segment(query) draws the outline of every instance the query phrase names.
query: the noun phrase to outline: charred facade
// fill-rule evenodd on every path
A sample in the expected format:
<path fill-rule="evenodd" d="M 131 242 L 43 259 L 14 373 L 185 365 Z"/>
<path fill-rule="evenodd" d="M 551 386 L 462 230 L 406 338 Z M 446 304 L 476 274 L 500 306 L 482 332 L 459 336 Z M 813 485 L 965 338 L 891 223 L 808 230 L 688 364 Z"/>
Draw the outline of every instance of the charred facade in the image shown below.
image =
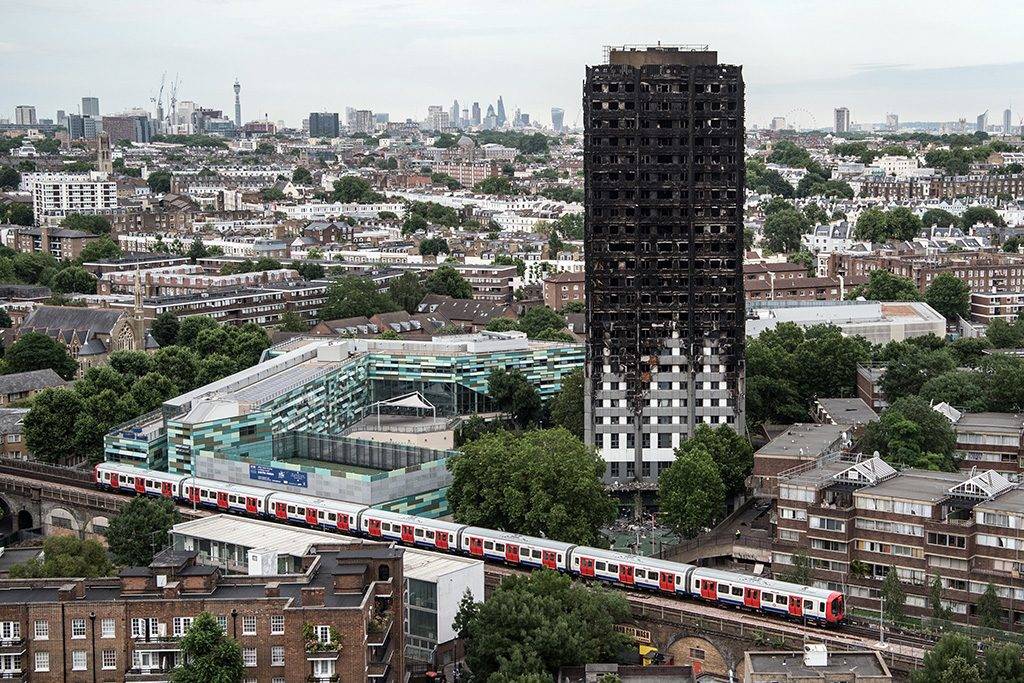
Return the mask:
<path fill-rule="evenodd" d="M 744 321 L 743 281 L 744 93 L 741 67 L 717 64 L 717 54 L 705 47 L 612 47 L 605 65 L 587 67 L 583 105 L 585 125 L 585 251 L 588 336 L 586 422 L 586 441 L 597 446 L 606 461 L 606 482 L 642 488 L 656 483 L 657 476 L 674 460 L 674 450 L 702 423 L 729 426 L 743 433 Z"/>

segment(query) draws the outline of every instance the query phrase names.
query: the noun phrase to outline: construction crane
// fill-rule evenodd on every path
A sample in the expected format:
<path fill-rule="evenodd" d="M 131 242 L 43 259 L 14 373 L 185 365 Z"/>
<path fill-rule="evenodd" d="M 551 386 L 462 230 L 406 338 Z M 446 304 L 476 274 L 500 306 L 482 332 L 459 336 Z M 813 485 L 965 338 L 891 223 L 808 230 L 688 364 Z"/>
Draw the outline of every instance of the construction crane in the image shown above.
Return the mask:
<path fill-rule="evenodd" d="M 172 128 L 177 126 L 177 113 L 176 109 L 177 101 L 177 93 L 180 82 L 179 76 L 176 74 L 175 79 L 171 85 L 170 99 L 171 109 L 171 122 Z M 176 132 L 176 128 L 175 130 L 168 131 L 172 133 Z"/>
<path fill-rule="evenodd" d="M 150 99 L 155 105 L 155 111 L 158 128 L 164 125 L 163 94 L 166 78 L 166 72 L 164 72 L 161 78 L 160 88 L 156 97 L 151 97 Z"/>

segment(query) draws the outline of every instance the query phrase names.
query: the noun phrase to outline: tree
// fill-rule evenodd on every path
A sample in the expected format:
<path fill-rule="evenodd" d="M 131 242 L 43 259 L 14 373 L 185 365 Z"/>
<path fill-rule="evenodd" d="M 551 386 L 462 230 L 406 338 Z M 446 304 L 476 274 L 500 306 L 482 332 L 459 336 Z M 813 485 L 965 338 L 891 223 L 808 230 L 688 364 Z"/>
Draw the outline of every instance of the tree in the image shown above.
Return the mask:
<path fill-rule="evenodd" d="M 153 371 L 155 366 L 151 355 L 143 351 L 134 351 L 122 350 L 113 352 L 108 358 L 108 367 L 116 372 L 127 382 L 133 382 Z"/>
<path fill-rule="evenodd" d="M 373 203 L 384 199 L 383 195 L 373 191 L 369 182 L 356 176 L 345 176 L 333 183 L 332 201 L 346 203 Z"/>
<path fill-rule="evenodd" d="M 97 278 L 80 266 L 72 266 L 58 271 L 51 280 L 50 286 L 53 292 L 60 294 L 77 293 L 96 294 Z"/>
<path fill-rule="evenodd" d="M 933 618 L 940 620 L 948 620 L 951 616 L 950 610 L 944 605 L 942 593 L 943 590 L 940 576 L 935 574 L 930 589 L 930 600 Z"/>
<path fill-rule="evenodd" d="M 934 226 L 943 227 L 957 226 L 959 222 L 956 216 L 949 212 L 941 209 L 936 209 L 932 208 L 925 211 L 922 217 L 922 224 L 925 228 Z"/>
<path fill-rule="evenodd" d="M 168 378 L 156 372 L 151 372 L 139 378 L 134 383 L 128 393 L 137 405 L 140 413 L 146 413 L 157 409 L 166 401 L 180 393 L 178 387 Z"/>
<path fill-rule="evenodd" d="M 111 227 L 109 220 L 102 216 L 98 215 L 73 213 L 68 215 L 62 220 L 61 225 L 66 229 L 82 231 L 98 235 L 102 235 L 109 234 Z"/>
<path fill-rule="evenodd" d="M 55 272 L 56 261 L 51 255 L 43 253 L 17 253 L 14 258 L 12 265 L 15 276 L 19 281 L 30 284 L 48 284 L 49 280 Z"/>
<path fill-rule="evenodd" d="M 221 353 L 214 353 L 200 359 L 198 364 L 195 382 L 196 386 L 204 386 L 223 378 L 236 372 L 239 366 L 233 359 Z"/>
<path fill-rule="evenodd" d="M 297 166 L 293 172 L 292 177 L 292 182 L 298 184 L 304 184 L 308 185 L 313 183 L 313 177 L 309 170 L 301 166 Z"/>
<path fill-rule="evenodd" d="M 391 282 L 388 292 L 388 296 L 400 307 L 410 314 L 415 313 L 426 292 L 417 274 L 410 272 L 406 272 Z"/>
<path fill-rule="evenodd" d="M 965 210 L 960 219 L 962 229 L 966 231 L 976 224 L 990 224 L 996 227 L 1006 227 L 1005 220 L 1000 216 L 996 210 L 988 207 L 972 206 Z"/>
<path fill-rule="evenodd" d="M 964 281 L 949 273 L 942 273 L 934 279 L 925 292 L 925 301 L 937 311 L 950 320 L 954 320 L 959 316 L 967 319 L 970 309 L 970 301 L 971 293 L 970 289 Z"/>
<path fill-rule="evenodd" d="M 976 607 L 976 612 L 981 626 L 985 628 L 997 629 L 1001 627 L 1003 609 L 1001 605 L 995 587 L 990 582 L 984 592 L 978 599 Z"/>
<path fill-rule="evenodd" d="M 686 538 L 693 538 L 717 522 L 725 509 L 726 489 L 712 456 L 704 447 L 697 445 L 685 451 L 680 449 L 675 460 L 659 477 L 659 505 L 664 521 Z"/>
<path fill-rule="evenodd" d="M 916 396 L 907 396 L 898 399 L 883 412 L 879 420 L 866 426 L 860 449 L 867 454 L 877 450 L 887 461 L 901 465 L 936 470 L 952 471 L 956 468 L 953 456 L 955 445 L 955 436 L 948 420 L 941 414 L 931 408 L 927 402 Z"/>
<path fill-rule="evenodd" d="M 112 565 L 102 544 L 95 540 L 81 540 L 75 536 L 66 535 L 48 536 L 43 543 L 43 560 L 34 559 L 10 567 L 10 578 L 91 578 L 107 576 L 112 572 Z"/>
<path fill-rule="evenodd" d="M 79 257 L 78 261 L 82 263 L 86 263 L 98 261 L 104 259 L 110 259 L 120 257 L 122 252 L 119 246 L 108 235 L 104 235 L 98 239 L 90 240 L 82 250 Z"/>
<path fill-rule="evenodd" d="M 167 542 L 167 534 L 171 527 L 180 520 L 180 516 L 174 504 L 170 500 L 136 497 L 131 500 L 110 523 L 105 535 L 109 549 L 115 563 L 121 566 L 139 567 L 149 565 L 156 550 L 160 549 Z"/>
<path fill-rule="evenodd" d="M 466 662 L 476 681 L 535 683 L 553 680 L 561 667 L 582 665 L 591 662 L 614 662 L 635 643 L 615 629 L 615 624 L 630 620 L 628 604 L 623 596 L 608 590 L 575 583 L 568 577 L 549 571 L 541 571 L 525 576 L 514 576 L 502 581 L 484 603 L 465 602 L 454 621 L 466 645 Z"/>
<path fill-rule="evenodd" d="M 980 683 L 976 666 L 976 643 L 966 636 L 958 633 L 947 633 L 940 638 L 931 649 L 925 652 L 922 668 L 913 672 L 911 676 L 912 683 L 967 683 L 972 680 L 969 676 L 965 679 L 950 679 L 946 677 L 947 672 L 954 670 L 962 671 L 965 664 L 968 668 L 973 666 L 975 670 L 973 680 Z"/>
<path fill-rule="evenodd" d="M 172 671 L 170 679 L 172 683 L 237 683 L 242 680 L 245 670 L 241 647 L 237 642 L 229 637 L 210 613 L 202 612 L 192 623 L 179 643 L 183 662 Z"/>
<path fill-rule="evenodd" d="M 162 347 L 170 346 L 175 343 L 178 337 L 180 326 L 178 318 L 171 311 L 166 311 L 156 316 L 150 328 L 150 333 L 156 342 Z"/>
<path fill-rule="evenodd" d="M 906 596 L 895 567 L 889 567 L 881 587 L 881 593 L 885 618 L 892 624 L 901 624 L 905 619 L 905 604 Z"/>
<path fill-rule="evenodd" d="M 1001 645 L 990 646 L 985 649 L 984 662 L 984 675 L 982 679 L 986 681 L 996 681 L 1008 683 L 1024 683 L 1024 649 L 1018 643 L 1005 643 Z"/>
<path fill-rule="evenodd" d="M 1013 325 L 1000 318 L 996 318 L 989 325 L 986 330 L 986 337 L 992 348 L 999 349 L 1012 349 L 1019 348 L 1024 342 L 1024 325 L 1019 318 Z"/>
<path fill-rule="evenodd" d="M 328 287 L 326 304 L 320 309 L 319 316 L 320 320 L 334 320 L 361 316 L 370 317 L 374 315 L 398 310 L 397 304 L 387 295 L 379 292 L 375 283 L 371 280 L 354 276 L 345 276 Z"/>
<path fill-rule="evenodd" d="M 863 297 L 865 299 L 873 301 L 920 301 L 920 293 L 911 279 L 893 274 L 886 270 L 874 270 L 870 273 L 868 282 L 852 290 L 850 294 L 851 298 Z"/>
<path fill-rule="evenodd" d="M 317 280 L 325 277 L 325 268 L 321 264 L 308 261 L 304 261 L 297 264 L 293 262 L 291 267 L 298 272 L 303 279 L 308 280 Z"/>
<path fill-rule="evenodd" d="M 887 212 L 885 218 L 885 229 L 889 237 L 901 240 L 911 240 L 918 237 L 923 227 L 922 221 L 908 207 L 896 207 Z"/>
<path fill-rule="evenodd" d="M 152 193 L 166 193 L 171 191 L 171 184 L 172 176 L 171 172 L 164 170 L 159 170 L 148 174 L 147 182 Z"/>
<path fill-rule="evenodd" d="M 781 580 L 805 586 L 810 586 L 813 582 L 813 574 L 810 562 L 806 555 L 797 553 L 791 556 L 792 562 L 792 569 L 783 573 L 780 577 Z"/>
<path fill-rule="evenodd" d="M 46 335 L 35 332 L 30 332 L 21 336 L 5 353 L 6 374 L 16 373 L 49 368 L 53 370 L 64 379 L 71 379 L 77 370 L 77 364 L 68 354 L 63 346 Z"/>
<path fill-rule="evenodd" d="M 422 240 L 419 246 L 420 254 L 426 256 L 435 256 L 441 254 L 445 254 L 449 253 L 449 248 L 447 242 L 444 238 L 438 237 L 436 238 L 430 238 Z"/>
<path fill-rule="evenodd" d="M 309 326 L 297 312 L 289 309 L 282 313 L 278 326 L 279 330 L 287 332 L 305 332 L 309 330 Z"/>
<path fill-rule="evenodd" d="M 875 242 L 883 242 L 889 237 L 886 225 L 886 218 L 884 212 L 874 208 L 869 208 L 862 212 L 855 223 L 854 235 L 857 239 Z"/>
<path fill-rule="evenodd" d="M 433 272 L 427 279 L 425 284 L 426 292 L 431 293 L 445 295 L 458 299 L 472 299 L 472 287 L 452 266 L 442 265 Z"/>
<path fill-rule="evenodd" d="M 157 372 L 171 380 L 181 391 L 189 391 L 197 386 L 196 381 L 199 365 L 199 359 L 195 352 L 184 346 L 172 345 L 159 349 L 154 355 L 154 365 Z"/>
<path fill-rule="evenodd" d="M 584 381 L 582 369 L 576 369 L 562 379 L 561 389 L 550 401 L 549 405 L 551 421 L 554 425 L 565 429 L 580 439 L 584 439 Z"/>
<path fill-rule="evenodd" d="M 18 202 L 9 202 L 5 204 L 0 204 L 0 220 L 12 224 L 26 226 L 32 225 L 34 221 L 34 216 L 31 206 Z"/>
<path fill-rule="evenodd" d="M 422 215 L 410 214 L 404 220 L 402 228 L 402 235 L 407 236 L 421 231 L 425 231 L 430 227 L 427 221 Z"/>
<path fill-rule="evenodd" d="M 1002 251 L 1006 253 L 1019 253 L 1022 242 L 1021 238 L 1017 236 L 1013 236 L 1008 238 L 1003 242 Z"/>
<path fill-rule="evenodd" d="M 66 388 L 48 388 L 35 396 L 28 414 L 24 418 L 23 431 L 27 448 L 39 460 L 52 464 L 61 463 L 69 454 L 74 452 L 73 441 L 75 422 L 83 406 L 82 398 L 75 390 Z"/>
<path fill-rule="evenodd" d="M 179 321 L 178 333 L 176 341 L 177 345 L 193 348 L 200 332 L 206 329 L 213 329 L 219 327 L 217 322 L 210 316 L 202 315 L 200 316 L 189 316 Z"/>
<path fill-rule="evenodd" d="M 518 369 L 495 368 L 491 373 L 488 380 L 488 393 L 497 409 L 509 413 L 514 421 L 519 427 L 524 428 L 532 424 L 539 423 L 543 414 L 543 405 L 537 390 Z"/>
<path fill-rule="evenodd" d="M 886 369 L 879 383 L 881 388 L 887 399 L 891 402 L 901 397 L 919 394 L 924 384 L 929 380 L 954 369 L 955 363 L 951 353 L 945 348 L 930 350 L 909 342 L 891 342 L 883 352 L 887 358 Z"/>
<path fill-rule="evenodd" d="M 753 449 L 748 439 L 742 436 L 725 424 L 713 428 L 701 422 L 697 427 L 692 437 L 683 442 L 677 450 L 677 457 L 696 449 L 703 449 L 709 453 L 718 470 L 727 495 L 734 495 L 745 491 L 745 479 L 753 469 Z"/>
<path fill-rule="evenodd" d="M 486 331 L 498 332 L 521 331 L 517 320 L 505 317 L 498 317 L 490 320 L 485 327 Z"/>
<path fill-rule="evenodd" d="M 276 187 L 268 187 L 260 190 L 260 197 L 265 202 L 272 202 L 284 200 L 287 195 L 281 190 Z"/>
<path fill-rule="evenodd" d="M 598 542 L 600 528 L 614 518 L 615 504 L 605 491 L 601 480 L 605 467 L 604 461 L 591 449 L 564 428 L 533 430 L 518 434 L 502 430 L 484 435 L 463 445 L 459 454 L 449 459 L 448 466 L 452 474 L 452 483 L 448 493 L 448 501 L 457 522 L 592 546 Z"/>
<path fill-rule="evenodd" d="M 809 231 L 811 227 L 810 222 L 797 209 L 784 209 L 772 214 L 765 220 L 764 229 L 765 243 L 770 250 L 777 252 L 790 252 L 799 250 L 801 235 Z"/>
<path fill-rule="evenodd" d="M 500 195 L 515 194 L 517 190 L 509 178 L 503 175 L 489 177 L 475 184 L 473 190 L 478 193 L 487 194 Z"/>
<path fill-rule="evenodd" d="M 518 329 L 526 333 L 529 338 L 536 338 L 543 330 L 550 329 L 560 330 L 565 328 L 566 324 L 565 318 L 546 306 L 538 306 L 528 310 L 518 321 Z"/>
<path fill-rule="evenodd" d="M 9 166 L 5 165 L 0 167 L 0 189 L 17 189 L 20 184 L 20 173 L 15 169 Z"/>
<path fill-rule="evenodd" d="M 985 355 L 985 351 L 991 347 L 988 339 L 984 336 L 975 338 L 961 337 L 954 341 L 949 347 L 957 366 L 962 367 L 976 367 Z"/>
<path fill-rule="evenodd" d="M 982 412 L 988 410 L 988 404 L 984 384 L 980 373 L 968 371 L 950 371 L 929 379 L 921 386 L 918 396 L 932 404 L 945 402 L 953 406 L 973 412 Z"/>

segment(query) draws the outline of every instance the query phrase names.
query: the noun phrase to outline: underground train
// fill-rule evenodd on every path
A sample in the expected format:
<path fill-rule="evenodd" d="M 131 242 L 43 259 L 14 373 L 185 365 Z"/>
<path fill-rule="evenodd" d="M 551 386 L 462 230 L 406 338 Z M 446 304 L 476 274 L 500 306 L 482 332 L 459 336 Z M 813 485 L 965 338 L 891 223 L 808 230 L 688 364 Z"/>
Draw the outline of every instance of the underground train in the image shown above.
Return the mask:
<path fill-rule="evenodd" d="M 100 489 L 126 494 L 159 497 L 220 511 L 401 544 L 528 568 L 545 568 L 599 581 L 618 588 L 643 589 L 820 625 L 835 625 L 844 621 L 844 597 L 838 592 L 714 569 L 481 528 L 446 521 L 391 512 L 356 504 L 299 494 L 148 470 L 110 461 L 94 467 L 94 481 Z"/>

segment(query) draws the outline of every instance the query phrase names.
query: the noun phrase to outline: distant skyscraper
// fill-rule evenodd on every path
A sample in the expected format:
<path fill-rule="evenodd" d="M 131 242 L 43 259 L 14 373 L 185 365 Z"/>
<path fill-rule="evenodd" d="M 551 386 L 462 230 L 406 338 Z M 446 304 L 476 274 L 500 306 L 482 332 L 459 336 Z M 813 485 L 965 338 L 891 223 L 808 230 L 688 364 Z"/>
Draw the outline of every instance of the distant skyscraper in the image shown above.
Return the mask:
<path fill-rule="evenodd" d="M 987 118 L 988 112 L 987 110 L 981 114 L 977 116 L 976 123 L 976 131 L 981 132 L 985 132 L 987 129 Z"/>
<path fill-rule="evenodd" d="M 771 123 L 771 130 L 776 131 L 784 130 L 787 126 L 785 117 L 773 117 Z"/>
<path fill-rule="evenodd" d="M 309 114 L 309 137 L 316 138 L 336 138 L 340 136 L 339 114 L 335 112 L 314 112 Z"/>
<path fill-rule="evenodd" d="M 834 110 L 834 131 L 838 134 L 850 132 L 850 113 L 848 108 L 844 107 L 839 107 Z"/>
<path fill-rule="evenodd" d="M 457 99 L 455 99 L 449 113 L 451 125 L 455 127 L 460 127 L 460 114 L 461 110 Z"/>
<path fill-rule="evenodd" d="M 355 111 L 356 111 L 354 107 L 345 107 L 345 125 L 351 127 L 354 122 Z"/>
<path fill-rule="evenodd" d="M 69 139 L 74 140 L 80 139 L 85 137 L 84 120 L 87 118 L 77 114 L 71 114 L 66 117 L 66 125 L 68 132 Z"/>
<path fill-rule="evenodd" d="M 461 127 L 470 127 L 470 121 L 469 109 L 463 108 L 460 115 L 460 121 Z"/>
<path fill-rule="evenodd" d="M 15 107 L 15 123 L 18 125 L 33 125 L 37 124 L 36 111 L 36 107 L 29 105 L 20 105 Z"/>
<path fill-rule="evenodd" d="M 564 122 L 564 109 L 557 107 L 553 107 L 551 110 L 551 114 L 552 126 L 555 132 L 560 132 L 563 130 Z"/>
<path fill-rule="evenodd" d="M 113 145 L 125 139 L 130 142 L 148 143 L 152 137 L 152 127 L 149 115 L 126 114 L 118 116 L 102 116 L 102 132 L 106 133 Z"/>
<path fill-rule="evenodd" d="M 389 113 L 383 112 L 373 113 L 374 124 L 385 124 L 385 125 L 389 123 Z"/>
<path fill-rule="evenodd" d="M 1011 135 L 1013 126 L 1012 125 L 1012 114 L 1011 109 L 1008 108 L 1003 111 L 1003 135 Z"/>
<path fill-rule="evenodd" d="M 898 114 L 894 113 L 889 113 L 886 117 L 886 126 L 887 130 L 895 132 L 899 130 L 899 119 Z"/>
<path fill-rule="evenodd" d="M 67 127 L 67 116 L 65 110 L 57 110 L 57 125 Z"/>
<path fill-rule="evenodd" d="M 83 97 L 81 103 L 81 113 L 83 116 L 100 117 L 99 99 L 95 97 Z"/>
<path fill-rule="evenodd" d="M 499 96 L 497 102 L 496 118 L 496 122 L 499 127 L 505 125 L 506 121 L 506 116 L 504 104 L 501 96 Z"/>
<path fill-rule="evenodd" d="M 239 82 L 236 77 L 233 87 L 235 95 L 235 109 L 234 122 L 236 127 L 241 127 L 241 117 L 240 94 L 240 89 L 241 87 Z"/>
<path fill-rule="evenodd" d="M 355 110 L 353 117 L 353 121 L 351 127 L 351 131 L 355 133 L 364 133 L 368 134 L 373 132 L 374 126 L 373 112 L 370 110 Z"/>
<path fill-rule="evenodd" d="M 478 102 L 473 102 L 471 112 L 471 121 L 472 125 L 479 126 L 482 120 L 481 117 L 481 108 Z"/>
<path fill-rule="evenodd" d="M 585 434 L 587 443 L 596 446 L 606 462 L 605 482 L 652 484 L 675 459 L 675 451 L 700 425 L 725 426 L 743 433 L 744 324 L 745 308 L 743 289 L 744 87 L 740 66 L 718 64 L 716 52 L 650 48 L 610 48 L 607 64 L 587 68 L 584 89 L 584 166 L 586 187 L 585 272 L 588 335 L 585 374 Z M 644 154 L 642 141 L 653 133 L 662 142 L 656 154 Z M 621 128 L 623 106 L 635 125 Z M 701 151 L 713 144 L 714 156 Z"/>

